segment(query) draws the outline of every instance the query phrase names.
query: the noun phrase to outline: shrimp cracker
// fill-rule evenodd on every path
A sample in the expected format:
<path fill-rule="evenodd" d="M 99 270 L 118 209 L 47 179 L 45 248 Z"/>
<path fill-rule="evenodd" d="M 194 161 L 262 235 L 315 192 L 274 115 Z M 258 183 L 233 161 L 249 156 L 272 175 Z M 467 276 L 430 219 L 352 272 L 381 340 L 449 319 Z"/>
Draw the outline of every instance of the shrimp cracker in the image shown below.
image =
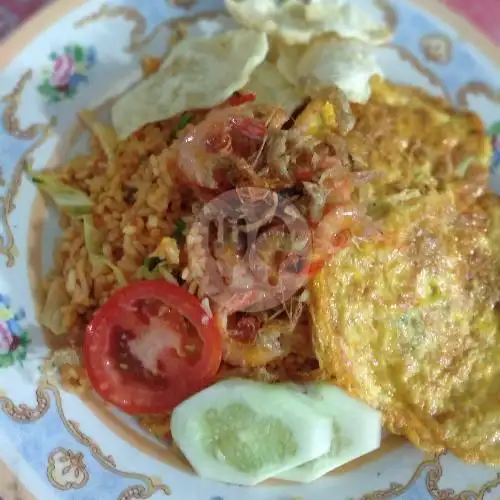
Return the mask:
<path fill-rule="evenodd" d="M 220 103 L 245 86 L 252 72 L 266 57 L 269 47 L 266 34 L 251 30 L 240 29 L 210 38 L 190 38 L 183 40 L 176 45 L 162 65 L 159 71 L 140 83 L 116 102 L 111 111 L 112 121 L 120 139 L 124 139 L 146 124 L 170 118 L 187 109 L 210 108 Z"/>
<path fill-rule="evenodd" d="M 304 101 L 304 96 L 289 82 L 285 78 L 275 65 L 267 61 L 258 66 L 253 73 L 249 81 L 245 88 L 250 91 L 256 93 L 256 103 L 278 106 L 290 113 L 300 105 Z"/>
<path fill-rule="evenodd" d="M 301 50 L 300 46 L 282 47 L 277 63 L 277 67 L 288 80 L 308 95 L 313 96 L 315 92 L 334 87 L 340 88 L 346 95 L 350 102 L 366 103 L 371 95 L 370 81 L 373 75 L 381 73 L 371 46 L 358 40 L 340 40 L 333 36 L 324 36 L 316 39 Z"/>
<path fill-rule="evenodd" d="M 373 11 L 368 13 L 363 9 L 345 0 L 316 0 L 308 2 L 301 0 L 289 0 L 285 2 L 278 0 L 226 0 L 226 7 L 233 17 L 244 26 L 260 30 L 277 37 L 288 44 L 306 44 L 315 37 L 324 33 L 334 33 L 343 38 L 353 38 L 372 43 L 381 43 L 387 41 L 390 36 L 390 30 L 383 19 L 374 19 L 372 15 Z"/>

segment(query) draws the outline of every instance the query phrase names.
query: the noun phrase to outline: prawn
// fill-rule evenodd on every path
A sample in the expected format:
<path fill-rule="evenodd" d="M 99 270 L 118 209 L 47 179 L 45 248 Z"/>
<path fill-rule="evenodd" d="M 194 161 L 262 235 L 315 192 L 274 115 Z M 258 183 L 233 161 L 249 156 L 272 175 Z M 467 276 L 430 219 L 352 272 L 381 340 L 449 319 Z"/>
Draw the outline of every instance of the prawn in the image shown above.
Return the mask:
<path fill-rule="evenodd" d="M 266 365 L 279 358 L 285 356 L 285 351 L 279 340 L 276 336 L 269 336 L 269 338 L 259 338 L 259 342 L 254 344 L 247 344 L 228 338 L 225 339 L 223 345 L 223 361 L 230 365 L 240 367 L 257 367 Z"/>
<path fill-rule="evenodd" d="M 265 124 L 250 116 L 243 115 L 236 108 L 227 108 L 212 110 L 202 122 L 188 131 L 180 141 L 178 156 L 178 163 L 185 176 L 196 186 L 216 190 L 220 187 L 216 179 L 215 172 L 221 158 L 235 156 L 245 159 L 257 151 L 267 134 L 267 129 Z"/>
<path fill-rule="evenodd" d="M 362 207 L 351 205 L 342 205 L 333 208 L 325 215 L 316 227 L 313 233 L 313 239 L 312 252 L 308 269 L 308 275 L 315 275 L 323 266 L 327 259 L 348 245 L 352 239 L 353 234 L 360 235 L 364 237 L 372 236 L 378 232 L 372 220 L 366 216 Z"/>
<path fill-rule="evenodd" d="M 223 344 L 223 361 L 231 366 L 242 367 L 259 367 L 264 366 L 279 358 L 289 354 L 282 341 L 283 333 L 290 329 L 290 325 L 286 322 L 282 321 L 275 321 L 262 325 L 261 321 L 255 316 L 246 316 L 239 319 L 234 326 L 234 328 L 227 328 L 227 319 L 223 319 L 222 322 L 225 326 L 224 330 L 225 334 Z"/>

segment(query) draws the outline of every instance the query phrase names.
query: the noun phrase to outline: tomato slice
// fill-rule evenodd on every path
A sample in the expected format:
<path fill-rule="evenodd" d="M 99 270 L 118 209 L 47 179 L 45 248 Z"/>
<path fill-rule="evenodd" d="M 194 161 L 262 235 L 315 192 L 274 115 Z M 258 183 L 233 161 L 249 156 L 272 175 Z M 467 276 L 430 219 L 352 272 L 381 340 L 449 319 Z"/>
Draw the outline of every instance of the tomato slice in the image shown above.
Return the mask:
<path fill-rule="evenodd" d="M 209 317 L 197 299 L 179 286 L 160 280 L 135 282 L 118 290 L 95 314 L 86 331 L 84 346 L 84 362 L 92 386 L 102 398 L 131 415 L 163 413 L 171 410 L 177 405 L 212 382 L 220 366 L 222 353 L 222 335 L 214 319 Z"/>

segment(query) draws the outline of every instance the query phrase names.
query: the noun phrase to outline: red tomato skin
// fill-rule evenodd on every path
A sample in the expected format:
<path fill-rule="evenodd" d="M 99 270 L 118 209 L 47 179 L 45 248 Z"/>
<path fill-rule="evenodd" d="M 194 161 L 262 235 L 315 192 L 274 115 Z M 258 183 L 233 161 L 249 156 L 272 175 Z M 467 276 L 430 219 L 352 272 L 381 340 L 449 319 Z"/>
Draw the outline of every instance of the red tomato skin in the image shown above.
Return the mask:
<path fill-rule="evenodd" d="M 228 99 L 227 102 L 230 106 L 238 106 L 245 103 L 255 101 L 256 97 L 256 93 L 246 93 L 244 94 L 236 93 Z"/>
<path fill-rule="evenodd" d="M 83 352 L 84 364 L 90 381 L 96 392 L 105 400 L 131 415 L 154 414 L 164 413 L 172 410 L 177 405 L 192 395 L 206 387 L 214 380 L 222 359 L 222 334 L 213 318 L 208 318 L 199 301 L 182 288 L 162 280 L 137 281 L 116 291 L 110 298 L 94 315 L 86 330 Z M 125 384 L 122 376 L 115 363 L 111 351 L 113 346 L 111 333 L 116 324 L 129 324 L 132 328 L 137 325 L 133 312 L 123 307 L 137 300 L 160 300 L 183 315 L 193 324 L 204 343 L 200 359 L 192 366 L 186 364 L 186 369 L 163 387 L 157 384 L 149 386 L 139 381 L 129 381 Z"/>

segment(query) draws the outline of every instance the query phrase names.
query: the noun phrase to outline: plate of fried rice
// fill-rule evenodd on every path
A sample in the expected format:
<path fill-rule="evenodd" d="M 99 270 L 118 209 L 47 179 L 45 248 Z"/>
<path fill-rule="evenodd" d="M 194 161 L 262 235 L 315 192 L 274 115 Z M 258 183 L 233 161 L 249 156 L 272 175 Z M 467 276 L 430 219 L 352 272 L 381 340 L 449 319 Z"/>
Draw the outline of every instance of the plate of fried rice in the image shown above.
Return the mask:
<path fill-rule="evenodd" d="M 376 0 L 241 0 L 74 2 L 56 1 L 5 42 L 2 58 L 2 217 L 0 287 L 0 462 L 1 476 L 14 477 L 26 498 L 161 498 L 204 500 L 271 500 L 496 498 L 500 461 L 497 402 L 500 284 L 500 203 L 497 198 L 500 145 L 499 53 L 492 42 L 441 3 Z"/>

